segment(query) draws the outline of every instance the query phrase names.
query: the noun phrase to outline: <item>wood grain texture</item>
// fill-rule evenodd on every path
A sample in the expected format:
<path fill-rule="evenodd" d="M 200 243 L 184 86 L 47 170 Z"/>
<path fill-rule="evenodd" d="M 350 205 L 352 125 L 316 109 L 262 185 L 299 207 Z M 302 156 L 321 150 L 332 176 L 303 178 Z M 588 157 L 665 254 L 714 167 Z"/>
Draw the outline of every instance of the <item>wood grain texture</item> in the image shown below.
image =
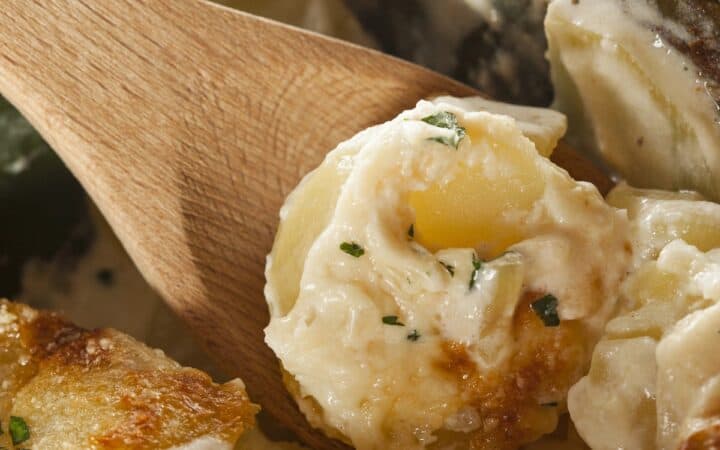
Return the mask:
<path fill-rule="evenodd" d="M 148 281 L 194 330 L 211 354 L 232 374 L 243 377 L 250 395 L 273 419 L 295 431 L 305 443 L 317 449 L 342 448 L 311 430 L 282 387 L 277 360 L 263 342 L 263 330 L 269 319 L 263 295 L 265 257 L 271 246 L 282 200 L 304 174 L 319 163 L 326 152 L 364 127 L 389 119 L 430 94 L 470 95 L 474 91 L 437 74 L 381 54 L 198 1 L 190 0 L 4 0 L 0 12 L 0 92 L 16 105 L 60 155 L 97 204 Z"/>

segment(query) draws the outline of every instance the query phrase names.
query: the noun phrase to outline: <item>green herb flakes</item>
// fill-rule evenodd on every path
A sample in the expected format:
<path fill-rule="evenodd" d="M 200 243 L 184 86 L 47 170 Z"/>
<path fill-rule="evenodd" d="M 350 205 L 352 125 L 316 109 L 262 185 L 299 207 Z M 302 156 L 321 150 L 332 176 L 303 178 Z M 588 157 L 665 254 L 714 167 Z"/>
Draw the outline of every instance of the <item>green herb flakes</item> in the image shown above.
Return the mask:
<path fill-rule="evenodd" d="M 340 245 L 340 249 L 344 252 L 356 258 L 362 256 L 365 252 L 361 246 L 354 242 L 350 243 L 344 242 Z"/>
<path fill-rule="evenodd" d="M 28 426 L 22 417 L 12 416 L 11 415 L 9 423 L 8 428 L 11 438 L 13 445 L 17 445 L 28 440 L 30 437 L 30 431 Z"/>
<path fill-rule="evenodd" d="M 421 335 L 420 335 L 416 329 L 414 329 L 411 333 L 407 335 L 407 339 L 410 341 L 414 342 L 418 341 Z"/>
<path fill-rule="evenodd" d="M 466 136 L 466 132 L 465 128 L 460 126 L 455 115 L 447 111 L 443 111 L 427 117 L 423 118 L 422 121 L 436 127 L 452 130 L 454 133 L 451 137 L 443 136 L 432 137 L 428 139 L 457 149 L 462 139 Z"/>
<path fill-rule="evenodd" d="M 469 288 L 470 290 L 474 289 L 479 273 L 482 268 L 483 261 L 477 258 L 477 257 L 474 253 L 472 262 L 473 268 L 470 279 L 469 284 Z"/>
<path fill-rule="evenodd" d="M 558 300 L 556 297 L 551 294 L 547 294 L 531 303 L 531 308 L 543 322 L 546 327 L 557 327 L 560 323 L 560 319 L 557 312 Z"/>
<path fill-rule="evenodd" d="M 404 326 L 404 323 L 398 321 L 398 316 L 394 315 L 389 315 L 387 316 L 383 316 L 382 318 L 382 322 L 387 325 L 400 326 Z"/>
<path fill-rule="evenodd" d="M 454 266 L 446 263 L 442 261 L 439 261 L 440 265 L 442 265 L 448 272 L 451 276 L 452 277 L 454 277 L 455 270 Z"/>
<path fill-rule="evenodd" d="M 459 126 L 456 116 L 452 113 L 445 111 L 443 111 L 430 116 L 428 116 L 423 118 L 422 121 L 431 125 L 442 128 L 451 129 L 458 128 Z"/>

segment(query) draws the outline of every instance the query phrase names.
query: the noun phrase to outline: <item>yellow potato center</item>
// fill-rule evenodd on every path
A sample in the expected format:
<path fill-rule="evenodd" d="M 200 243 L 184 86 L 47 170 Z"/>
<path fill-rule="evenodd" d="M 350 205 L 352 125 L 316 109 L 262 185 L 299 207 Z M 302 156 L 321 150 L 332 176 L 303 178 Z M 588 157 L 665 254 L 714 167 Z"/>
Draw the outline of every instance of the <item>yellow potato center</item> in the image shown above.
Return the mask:
<path fill-rule="evenodd" d="M 432 252 L 446 248 L 476 248 L 481 258 L 493 258 L 504 252 L 507 248 L 523 239 L 523 219 L 537 199 L 542 196 L 544 185 L 544 174 L 538 163 L 539 156 L 525 148 L 512 148 L 497 146 L 490 151 L 487 159 L 470 167 L 464 163 L 457 167 L 454 178 L 448 183 L 438 183 L 423 191 L 411 193 L 409 202 L 416 214 L 415 225 L 415 239 Z"/>

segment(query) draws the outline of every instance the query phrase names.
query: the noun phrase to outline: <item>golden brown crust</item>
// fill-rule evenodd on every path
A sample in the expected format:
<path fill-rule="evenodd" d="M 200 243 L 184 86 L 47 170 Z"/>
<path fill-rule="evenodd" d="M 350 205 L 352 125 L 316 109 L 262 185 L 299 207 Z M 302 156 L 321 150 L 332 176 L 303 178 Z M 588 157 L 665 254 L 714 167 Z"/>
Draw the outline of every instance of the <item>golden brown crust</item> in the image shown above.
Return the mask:
<path fill-rule="evenodd" d="M 256 411 L 243 392 L 231 387 L 214 384 L 209 376 L 197 370 L 185 368 L 169 373 L 163 371 L 155 372 L 131 372 L 125 376 L 122 383 L 123 391 L 120 396 L 119 409 L 125 413 L 126 419 L 110 430 L 91 439 L 102 449 L 120 449 L 129 446 L 135 449 L 151 449 L 168 447 L 177 443 L 174 431 L 164 424 L 173 423 L 178 429 L 191 430 L 197 435 L 211 434 L 227 441 L 235 441 L 251 421 Z M 153 395 L 144 395 L 144 390 L 151 390 Z"/>
<path fill-rule="evenodd" d="M 678 450 L 720 450 L 720 422 L 716 422 L 692 434 L 684 441 L 679 445 Z"/>
<path fill-rule="evenodd" d="M 0 392 L 0 418 L 5 425 L 10 415 L 22 416 L 31 428 L 31 439 L 23 444 L 31 448 L 59 448 L 62 444 L 95 449 L 160 449 L 188 443 L 203 436 L 211 436 L 223 442 L 235 442 L 244 431 L 252 426 L 257 407 L 250 402 L 240 382 L 231 382 L 221 385 L 213 383 L 209 376 L 195 369 L 183 368 L 160 352 L 149 348 L 129 337 L 112 329 L 85 330 L 76 326 L 55 313 L 37 312 L 23 305 L 0 300 L 0 376 L 9 381 Z M 0 439 L 0 446 L 8 444 L 6 432 Z"/>
<path fill-rule="evenodd" d="M 509 367 L 502 371 L 490 373 L 480 373 L 463 344 L 447 341 L 443 346 L 445 358 L 437 363 L 438 367 L 456 380 L 468 405 L 474 407 L 482 419 L 482 426 L 472 433 L 456 433 L 445 430 L 438 431 L 438 444 L 462 443 L 472 450 L 514 450 L 555 430 L 559 416 L 564 410 L 568 390 L 585 372 L 591 349 L 588 345 L 582 325 L 573 321 L 562 321 L 559 327 L 546 327 L 530 306 L 531 302 L 544 295 L 541 293 L 527 292 L 520 301 L 513 319 L 514 337 L 520 351 L 513 357 Z M 347 438 L 325 424 L 322 409 L 312 397 L 304 397 L 296 380 L 283 369 L 286 386 L 312 425 L 322 430 L 329 436 L 347 442 Z"/>
<path fill-rule="evenodd" d="M 562 410 L 569 388 L 582 376 L 588 352 L 580 325 L 571 321 L 564 321 L 557 327 L 546 327 L 530 307 L 530 303 L 543 295 L 535 293 L 527 293 L 517 307 L 513 324 L 516 344 L 520 351 L 514 355 L 507 370 L 489 373 L 479 372 L 462 344 L 449 342 L 444 345 L 445 360 L 439 362 L 440 367 L 456 378 L 468 403 L 476 409 L 482 419 L 482 426 L 473 433 L 468 444 L 471 449 L 491 449 L 496 450 L 515 449 L 523 444 L 531 442 L 552 431 L 556 427 L 559 414 Z"/>

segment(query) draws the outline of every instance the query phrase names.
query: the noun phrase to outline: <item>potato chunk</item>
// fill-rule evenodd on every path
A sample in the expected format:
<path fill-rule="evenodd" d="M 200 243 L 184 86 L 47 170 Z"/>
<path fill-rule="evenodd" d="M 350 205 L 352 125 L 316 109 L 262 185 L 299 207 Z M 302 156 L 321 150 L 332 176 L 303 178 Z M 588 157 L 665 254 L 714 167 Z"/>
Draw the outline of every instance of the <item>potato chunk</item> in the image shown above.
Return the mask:
<path fill-rule="evenodd" d="M 706 201 L 693 192 L 669 192 L 637 189 L 621 184 L 607 196 L 610 203 L 627 209 L 630 217 L 635 260 L 631 274 L 621 286 L 620 314 L 608 323 L 604 336 L 595 349 L 589 373 L 571 389 L 568 401 L 569 410 L 579 433 L 593 449 L 687 449 L 714 448 L 720 437 L 720 365 L 715 357 L 720 318 L 720 206 Z"/>
<path fill-rule="evenodd" d="M 672 192 L 659 190 L 635 189 L 622 182 L 608 194 L 607 201 L 613 206 L 627 209 L 632 225 L 634 252 L 636 264 L 646 261 L 656 259 L 661 249 L 673 240 L 680 239 L 705 251 L 720 247 L 720 205 L 706 200 L 699 194 L 691 191 Z"/>
<path fill-rule="evenodd" d="M 478 248 L 484 260 L 496 257 L 512 245 L 522 240 L 524 236 L 522 225 L 516 218 L 520 215 L 527 215 L 543 194 L 545 176 L 536 156 L 512 147 L 498 145 L 487 149 L 481 164 L 471 168 L 463 164 L 456 171 L 452 180 L 433 184 L 427 190 L 411 193 L 410 204 L 415 213 L 415 228 L 418 242 L 434 252 L 444 248 Z M 467 131 L 471 139 L 482 130 L 471 130 Z"/>
<path fill-rule="evenodd" d="M 626 214 L 609 207 L 592 185 L 577 182 L 538 152 L 537 141 L 548 155 L 565 120 L 534 126 L 528 121 L 543 115 L 536 110 L 519 119 L 486 111 L 484 101 L 441 98 L 432 102 L 423 101 L 391 121 L 360 133 L 331 152 L 320 167 L 302 181 L 281 209 L 281 223 L 266 269 L 266 297 L 272 314 L 265 338 L 282 363 L 288 388 L 313 425 L 359 449 L 410 449 L 437 448 L 514 449 L 552 431 L 565 407 L 566 392 L 588 366 L 592 346 L 613 309 L 617 290 L 630 259 Z"/>

